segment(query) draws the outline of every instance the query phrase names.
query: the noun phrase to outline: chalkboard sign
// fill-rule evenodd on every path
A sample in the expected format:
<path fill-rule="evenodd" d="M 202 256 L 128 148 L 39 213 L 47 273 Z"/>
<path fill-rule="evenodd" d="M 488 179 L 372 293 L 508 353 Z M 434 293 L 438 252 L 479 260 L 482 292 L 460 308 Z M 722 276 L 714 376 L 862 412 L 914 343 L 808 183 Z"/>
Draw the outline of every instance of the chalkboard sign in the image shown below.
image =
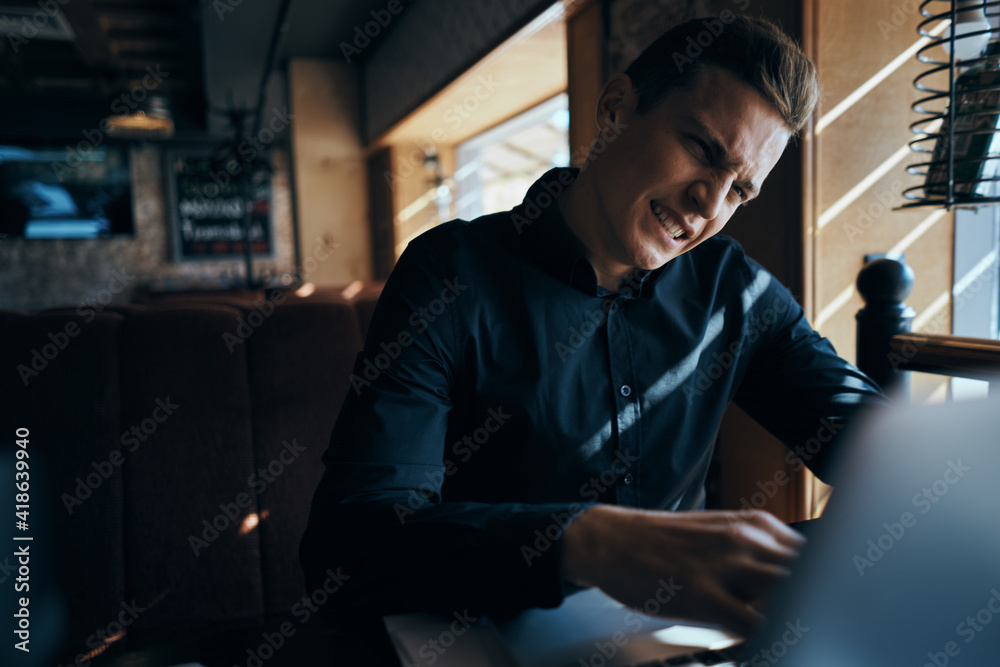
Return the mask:
<path fill-rule="evenodd" d="M 244 256 L 243 225 L 245 203 L 240 191 L 239 177 L 249 180 L 251 194 L 251 246 L 255 257 L 273 256 L 273 239 L 271 213 L 271 177 L 269 165 L 258 160 L 250 166 L 234 157 L 224 164 L 211 160 L 210 149 L 200 147 L 186 150 L 173 149 L 167 152 L 168 199 L 174 233 L 174 261 L 236 259 Z"/>

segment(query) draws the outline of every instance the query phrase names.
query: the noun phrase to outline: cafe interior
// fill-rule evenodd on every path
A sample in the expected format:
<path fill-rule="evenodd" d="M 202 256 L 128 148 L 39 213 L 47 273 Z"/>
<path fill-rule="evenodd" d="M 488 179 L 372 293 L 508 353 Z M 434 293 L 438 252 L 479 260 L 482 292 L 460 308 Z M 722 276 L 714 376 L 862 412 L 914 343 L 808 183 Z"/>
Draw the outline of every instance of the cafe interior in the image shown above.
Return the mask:
<path fill-rule="evenodd" d="M 340 663 L 293 647 L 269 663 L 258 650 L 269 629 L 313 615 L 296 553 L 334 423 L 383 284 L 409 241 L 441 223 L 509 209 L 521 202 L 527 187 L 550 168 L 580 165 L 598 146 L 595 103 L 602 85 L 667 28 L 694 17 L 761 16 L 781 25 L 816 63 L 822 94 L 814 115 L 771 173 L 758 201 L 737 213 L 725 230 L 793 292 L 814 328 L 905 403 L 943 403 L 985 396 L 1000 365 L 1000 226 L 989 142 L 947 144 L 961 77 L 996 68 L 997 60 L 971 65 L 999 26 L 997 2 L 802 0 L 0 0 L 0 329 L 3 485 L 30 462 L 30 502 L 21 503 L 31 547 L 30 653 L 4 646 L 9 665 L 344 664 L 378 664 L 370 643 L 315 636 L 311 647 L 333 640 Z M 784 447 L 732 405 L 721 427 L 707 491 L 709 507 L 739 509 L 748 501 L 790 523 L 822 515 L 831 488 L 786 462 Z M 15 617 L 17 558 L 0 551 L 0 577 Z M 1000 101 L 986 116 L 986 136 L 999 128 Z M 762 492 L 775 470 L 787 471 L 789 482 Z M 696 58 L 697 43 L 677 46 Z"/>

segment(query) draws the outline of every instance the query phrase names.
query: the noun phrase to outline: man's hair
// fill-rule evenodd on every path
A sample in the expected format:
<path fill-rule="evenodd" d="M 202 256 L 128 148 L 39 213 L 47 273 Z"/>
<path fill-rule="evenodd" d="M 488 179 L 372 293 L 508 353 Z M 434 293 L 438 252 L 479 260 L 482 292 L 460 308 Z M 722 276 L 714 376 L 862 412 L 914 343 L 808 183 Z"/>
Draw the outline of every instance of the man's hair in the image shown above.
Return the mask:
<path fill-rule="evenodd" d="M 792 133 L 797 133 L 806 123 L 814 108 L 819 96 L 815 67 L 794 41 L 771 22 L 759 18 L 731 17 L 731 21 L 725 23 L 721 18 L 693 19 L 668 30 L 641 53 L 624 72 L 632 81 L 638 96 L 637 113 L 647 113 L 671 89 L 690 85 L 698 72 L 707 66 L 719 67 L 732 73 L 757 91 L 777 110 Z"/>

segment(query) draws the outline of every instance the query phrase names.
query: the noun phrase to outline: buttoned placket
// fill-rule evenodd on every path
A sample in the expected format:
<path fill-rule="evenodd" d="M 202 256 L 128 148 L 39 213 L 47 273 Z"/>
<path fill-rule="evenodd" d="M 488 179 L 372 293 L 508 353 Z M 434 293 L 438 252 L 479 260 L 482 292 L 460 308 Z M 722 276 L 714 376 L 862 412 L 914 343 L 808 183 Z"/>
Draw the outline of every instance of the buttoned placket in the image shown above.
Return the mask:
<path fill-rule="evenodd" d="M 607 339 L 610 368 L 611 389 L 614 395 L 616 411 L 616 431 L 617 439 L 613 453 L 612 471 L 616 474 L 616 494 L 618 504 L 629 506 L 640 506 L 639 483 L 640 424 L 639 393 L 635 383 L 636 379 L 633 350 L 627 319 L 629 297 L 619 294 L 614 297 L 608 310 L 607 325 Z"/>

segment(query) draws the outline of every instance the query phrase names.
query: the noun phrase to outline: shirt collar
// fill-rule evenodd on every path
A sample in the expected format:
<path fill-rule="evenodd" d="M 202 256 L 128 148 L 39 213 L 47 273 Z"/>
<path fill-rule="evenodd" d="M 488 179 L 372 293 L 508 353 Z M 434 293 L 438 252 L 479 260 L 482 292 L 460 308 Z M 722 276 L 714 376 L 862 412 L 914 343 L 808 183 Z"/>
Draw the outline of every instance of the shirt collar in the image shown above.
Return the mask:
<path fill-rule="evenodd" d="M 522 203 L 510 211 L 523 253 L 530 263 L 563 282 L 588 294 L 599 296 L 615 294 L 599 285 L 594 269 L 586 257 L 587 248 L 567 224 L 555 201 L 575 180 L 580 170 L 576 168 L 554 168 L 542 175 L 529 189 Z M 626 298 L 635 297 L 651 292 L 651 284 L 662 269 L 650 270 L 636 269 L 632 280 L 624 285 L 623 294 Z M 629 284 L 637 288 L 629 289 Z"/>

